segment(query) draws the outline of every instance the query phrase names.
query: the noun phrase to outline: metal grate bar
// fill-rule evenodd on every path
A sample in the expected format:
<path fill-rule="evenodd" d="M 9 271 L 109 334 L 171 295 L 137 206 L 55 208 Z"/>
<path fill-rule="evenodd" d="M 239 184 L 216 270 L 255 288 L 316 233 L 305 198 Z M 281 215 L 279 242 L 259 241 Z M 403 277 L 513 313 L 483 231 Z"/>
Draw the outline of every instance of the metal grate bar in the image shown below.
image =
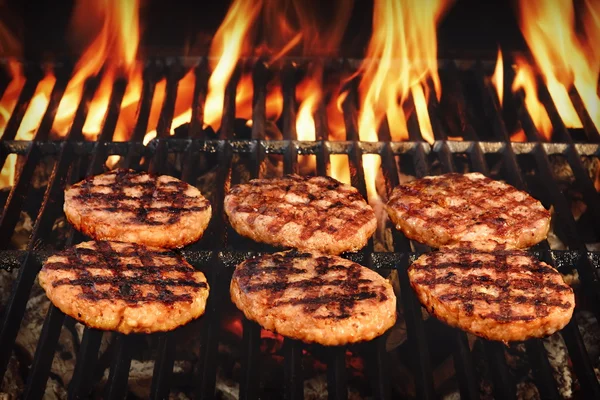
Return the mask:
<path fill-rule="evenodd" d="M 114 84 L 108 108 L 103 122 L 102 131 L 96 141 L 103 143 L 108 141 L 113 137 L 121 110 L 121 105 L 127 85 L 127 81 L 124 79 L 117 79 Z"/>
<path fill-rule="evenodd" d="M 108 380 L 105 389 L 105 398 L 110 399 L 123 399 L 127 393 L 128 389 L 127 386 L 131 361 L 131 348 L 133 344 L 134 336 L 129 336 L 122 334 L 116 334 L 116 345 L 110 369 Z"/>
<path fill-rule="evenodd" d="M 77 355 L 75 366 L 72 379 L 69 384 L 68 391 L 68 398 L 70 399 L 86 397 L 91 389 L 91 383 L 96 362 L 98 358 L 98 353 L 103 335 L 102 331 L 86 327 L 84 331 L 79 351 Z"/>
<path fill-rule="evenodd" d="M 482 62 L 478 61 L 475 65 L 474 69 L 475 79 L 475 85 L 480 95 L 483 113 L 482 117 L 485 121 L 489 121 L 493 133 L 493 137 L 501 141 L 508 142 L 510 141 L 510 137 L 508 133 L 502 116 L 502 112 L 496 92 L 484 74 Z"/>
<path fill-rule="evenodd" d="M 569 91 L 569 95 L 572 103 L 581 121 L 588 140 L 594 143 L 600 143 L 600 135 L 598 129 L 595 125 L 576 88 L 573 85 Z"/>
<path fill-rule="evenodd" d="M 41 78 L 41 74 L 38 73 L 34 74 L 27 79 L 21 91 L 14 109 L 8 121 L 3 134 L 0 136 L 4 140 L 13 140 L 16 136 L 19 127 L 25 114 L 39 82 Z"/>
<path fill-rule="evenodd" d="M 396 267 L 399 274 L 401 297 L 403 308 L 398 310 L 404 314 L 407 329 L 408 343 L 413 344 L 409 347 L 413 352 L 411 358 L 413 362 L 411 366 L 415 382 L 417 398 L 424 399 L 432 399 L 436 398 L 433 381 L 433 375 L 429 351 L 423 322 L 421 314 L 421 306 L 410 285 L 407 271 L 409 266 L 409 258 L 404 254 Z"/>
<path fill-rule="evenodd" d="M 304 398 L 304 383 L 302 369 L 302 343 L 296 340 L 285 338 L 283 343 L 284 359 L 284 384 L 285 398 L 289 400 Z M 345 365 L 342 365 L 340 369 L 345 371 Z"/>
<path fill-rule="evenodd" d="M 454 341 L 456 345 L 453 356 L 454 366 L 457 376 L 459 384 L 461 399 L 479 399 L 479 394 L 477 378 L 473 364 L 473 361 L 466 334 L 462 331 L 455 329 L 454 332 Z"/>
<path fill-rule="evenodd" d="M 513 378 L 511 376 L 507 366 L 503 344 L 498 342 L 493 342 L 485 340 L 483 343 L 485 353 L 492 367 L 492 377 L 494 397 L 497 399 L 516 399 L 516 385 Z"/>
<path fill-rule="evenodd" d="M 530 340 L 525 343 L 528 358 L 531 365 L 534 378 L 536 382 L 537 389 L 539 390 L 541 398 L 548 399 L 560 399 L 561 397 L 559 393 L 553 376 L 552 369 L 550 364 L 543 344 L 541 340 L 535 339 L 534 340 Z"/>
<path fill-rule="evenodd" d="M 383 335 L 373 340 L 368 349 L 369 353 L 364 355 L 370 364 L 369 371 L 372 376 L 372 384 L 374 391 L 374 398 L 387 399 L 391 398 L 390 362 L 388 353 L 386 349 L 386 341 L 389 335 Z"/>
<path fill-rule="evenodd" d="M 34 258 L 31 252 L 28 251 L 21 265 L 7 304 L 3 312 L 2 322 L 0 325 L 0 347 L 2 350 L 0 353 L 0 378 L 3 378 L 5 373 L 20 326 L 30 292 L 41 266 Z"/>
<path fill-rule="evenodd" d="M 79 141 L 83 139 L 83 129 L 87 115 L 89 110 L 89 106 L 93 98 L 100 81 L 102 75 L 98 75 L 85 81 L 82 97 L 77 109 L 71 126 L 65 139 L 71 141 Z"/>
<path fill-rule="evenodd" d="M 258 398 L 258 390 L 259 380 L 257 374 L 260 369 L 260 341 L 261 329 L 259 325 L 245 318 L 243 320 L 243 338 L 242 345 L 244 352 L 241 364 L 239 395 L 240 399 L 253 399 Z"/>
<path fill-rule="evenodd" d="M 218 256 L 215 253 L 211 260 L 211 274 L 207 276 L 211 290 L 211 294 L 208 299 L 207 304 L 206 313 L 203 317 L 203 325 L 200 340 L 200 345 L 201 353 L 197 373 L 197 377 L 196 398 L 214 398 L 215 390 L 217 367 L 217 350 L 219 339 L 219 331 L 220 309 L 225 302 L 229 292 L 228 287 L 229 280 L 223 276 L 224 265 Z"/>
<path fill-rule="evenodd" d="M 282 118 L 283 130 L 283 138 L 287 140 L 297 140 L 296 123 L 296 111 L 297 107 L 296 100 L 296 80 L 295 76 L 297 72 L 295 67 L 291 63 L 287 63 L 282 67 L 281 78 L 282 84 L 283 106 Z"/>
<path fill-rule="evenodd" d="M 579 382 L 585 394 L 584 398 L 600 398 L 600 385 L 582 339 L 579 329 L 574 320 L 571 320 L 561 332 L 567 346 L 570 356 L 573 361 L 573 366 Z"/>
<path fill-rule="evenodd" d="M 176 67 L 170 67 L 167 78 L 167 84 L 165 90 L 165 95 L 161 111 L 157 125 L 157 137 L 163 138 L 165 137 L 169 137 L 171 133 L 172 121 L 174 116 L 176 97 L 177 99 L 177 93 L 179 82 L 182 76 L 181 69 L 181 65 L 177 65 Z"/>
<path fill-rule="evenodd" d="M 223 113 L 219 135 L 219 139 L 230 139 L 234 137 L 235 123 L 236 101 L 235 102 L 237 87 L 241 73 L 239 66 L 234 71 L 231 78 L 226 87 L 224 95 L 223 106 Z"/>
<path fill-rule="evenodd" d="M 133 130 L 132 138 L 129 140 L 141 142 L 148 131 L 148 124 L 153 100 L 156 84 L 158 80 L 158 72 L 154 65 L 148 65 L 143 72 L 143 83 L 141 95 L 141 99 L 138 105 L 138 109 L 136 115 L 136 124 Z"/>
<path fill-rule="evenodd" d="M 62 325 L 65 318 L 65 314 L 53 305 L 50 305 L 35 352 L 34 358 L 27 377 L 27 382 L 23 398 L 28 399 L 41 399 L 44 395 L 48 377 L 51 367 L 61 330 Z"/>
<path fill-rule="evenodd" d="M 353 79 L 349 84 L 348 94 L 342 103 L 342 108 L 347 141 L 359 141 L 358 124 L 358 113 L 357 108 L 358 100 L 356 84 L 357 86 L 357 80 Z"/>
<path fill-rule="evenodd" d="M 169 397 L 170 383 L 174 365 L 175 347 L 175 337 L 170 331 L 165 333 L 161 334 L 158 345 L 158 356 L 155 362 L 152 381 L 150 396 L 151 399 L 164 399 Z"/>
<path fill-rule="evenodd" d="M 257 62 L 254 67 L 253 72 L 253 93 L 252 128 L 252 139 L 258 140 L 265 139 L 266 125 L 266 108 L 267 86 L 268 75 L 269 71 L 263 62 Z"/>
<path fill-rule="evenodd" d="M 57 79 L 51 93 L 48 105 L 35 135 L 34 141 L 44 141 L 49 138 L 54 120 L 61 100 L 65 92 L 68 83 L 69 75 L 66 71 L 61 71 L 57 75 Z"/>
<path fill-rule="evenodd" d="M 424 140 L 421 127 L 417 117 L 414 101 L 411 94 L 406 100 L 406 104 L 408 108 L 412 109 L 412 112 L 408 115 L 407 122 L 407 128 L 410 141 L 417 142 L 423 142 Z"/>
<path fill-rule="evenodd" d="M 332 347 L 328 349 L 327 376 L 327 381 L 328 399 L 347 399 L 348 397 L 347 377 L 346 370 L 346 351 L 345 347 Z"/>
<path fill-rule="evenodd" d="M 195 79 L 196 77 L 192 105 L 192 114 L 188 133 L 188 137 L 194 138 L 201 137 L 203 132 L 204 116 L 204 107 L 208 90 L 208 83 L 209 75 L 207 61 L 203 59 L 195 69 Z"/>

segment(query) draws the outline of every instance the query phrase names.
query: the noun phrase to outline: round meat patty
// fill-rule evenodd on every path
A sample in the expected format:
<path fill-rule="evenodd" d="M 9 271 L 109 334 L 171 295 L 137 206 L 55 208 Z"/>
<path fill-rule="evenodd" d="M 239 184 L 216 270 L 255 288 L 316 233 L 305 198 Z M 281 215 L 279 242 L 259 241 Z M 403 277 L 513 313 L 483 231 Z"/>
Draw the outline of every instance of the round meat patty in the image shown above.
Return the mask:
<path fill-rule="evenodd" d="M 528 338 L 548 336 L 563 328 L 571 319 L 575 304 L 574 293 L 555 269 L 522 250 L 504 250 L 492 252 L 464 249 L 454 249 L 424 254 L 413 263 L 408 272 L 411 284 L 421 302 L 429 312 L 448 324 L 487 339 L 506 342 L 527 340 Z"/>
<path fill-rule="evenodd" d="M 550 222 L 550 214 L 539 201 L 522 191 L 502 182 L 490 179 L 479 173 L 458 174 L 451 173 L 438 176 L 429 176 L 395 188 L 386 207 L 391 219 L 407 237 L 436 248 L 463 242 L 465 247 L 487 249 L 493 248 L 490 243 L 498 244 L 497 248 L 527 248 L 545 239 L 548 233 Z"/>
<path fill-rule="evenodd" d="M 89 177 L 65 190 L 64 211 L 69 221 L 80 231 L 97 240 L 114 240 L 167 248 L 179 248 L 196 241 L 201 238 L 210 220 L 211 214 L 211 205 L 195 187 L 170 176 L 157 176 L 146 173 L 123 169 L 117 169 L 95 176 Z"/>
<path fill-rule="evenodd" d="M 258 241 L 277 246 L 290 247 L 302 250 L 324 252 L 330 254 L 337 254 L 347 251 L 356 251 L 364 247 L 377 228 L 377 221 L 373 210 L 355 188 L 328 177 L 303 177 L 296 175 L 288 175 L 282 178 L 270 179 L 255 179 L 245 184 L 235 185 L 224 199 L 224 207 L 233 228 L 240 234 Z"/>
<path fill-rule="evenodd" d="M 266 329 L 306 342 L 331 346 L 370 340 L 382 334 L 394 324 L 396 319 L 396 300 L 392 286 L 376 272 L 340 257 L 315 253 L 299 253 L 294 250 L 250 259 L 240 264 L 234 272 L 230 290 L 232 300 L 248 319 L 256 321 Z"/>
<path fill-rule="evenodd" d="M 209 290 L 204 274 L 196 270 L 179 255 L 164 249 L 147 247 L 135 244 L 103 241 L 90 241 L 78 245 L 48 258 L 39 275 L 39 281 L 52 303 L 66 314 L 92 328 L 118 331 L 124 333 L 149 333 L 159 331 L 168 331 L 185 324 L 204 313 Z"/>

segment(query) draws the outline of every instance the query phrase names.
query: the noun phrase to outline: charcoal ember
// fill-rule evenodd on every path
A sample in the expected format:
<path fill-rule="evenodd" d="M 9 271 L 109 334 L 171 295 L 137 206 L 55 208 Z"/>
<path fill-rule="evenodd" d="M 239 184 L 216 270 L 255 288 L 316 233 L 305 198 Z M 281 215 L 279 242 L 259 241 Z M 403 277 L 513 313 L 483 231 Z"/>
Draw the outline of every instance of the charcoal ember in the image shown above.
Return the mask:
<path fill-rule="evenodd" d="M 217 176 L 218 172 L 216 167 L 211 170 L 199 176 L 196 181 L 195 185 L 202 193 L 207 199 L 214 199 L 219 188 L 217 185 Z"/>
<path fill-rule="evenodd" d="M 517 399 L 528 400 L 536 400 L 541 399 L 539 392 L 535 384 L 531 380 L 526 382 L 519 382 L 516 387 L 516 391 Z"/>
<path fill-rule="evenodd" d="M 21 211 L 19 219 L 16 225 L 11 238 L 11 244 L 15 249 L 20 250 L 25 250 L 29 242 L 30 237 L 33 229 L 34 222 L 30 216 L 27 212 Z"/>
<path fill-rule="evenodd" d="M 0 386 L 0 399 L 5 399 L 16 398 L 19 394 L 23 393 L 25 383 L 23 377 L 23 373 L 22 368 L 17 360 L 17 356 L 13 353 L 8 364 L 3 380 Z"/>
<path fill-rule="evenodd" d="M 552 369 L 554 378 L 557 383 L 557 387 L 561 396 L 564 398 L 573 398 L 573 393 L 574 377 L 572 369 L 569 364 L 569 358 L 567 348 L 560 333 L 556 333 L 542 340 Z"/>
<path fill-rule="evenodd" d="M 571 168 L 566 158 L 562 156 L 556 155 L 549 156 L 549 160 L 555 180 L 560 185 L 566 186 L 571 185 L 575 182 L 575 177 Z"/>
<path fill-rule="evenodd" d="M 592 312 L 585 310 L 581 310 L 574 314 L 578 326 L 585 346 L 590 358 L 594 362 L 596 367 L 600 367 L 600 327 L 596 318 Z"/>

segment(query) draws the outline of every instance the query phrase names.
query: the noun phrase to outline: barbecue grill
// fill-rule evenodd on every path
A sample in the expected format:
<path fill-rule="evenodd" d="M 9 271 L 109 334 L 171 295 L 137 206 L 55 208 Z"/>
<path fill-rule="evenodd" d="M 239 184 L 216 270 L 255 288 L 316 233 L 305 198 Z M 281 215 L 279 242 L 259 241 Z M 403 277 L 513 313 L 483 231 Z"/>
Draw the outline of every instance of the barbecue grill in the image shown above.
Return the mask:
<path fill-rule="evenodd" d="M 30 294 L 43 261 L 55 251 L 86 239 L 67 224 L 61 224 L 64 188 L 88 175 L 104 172 L 108 156 L 120 155 L 119 166 L 172 175 L 194 185 L 209 169 L 213 175 L 209 197 L 213 207 L 213 219 L 203 239 L 181 251 L 186 260 L 206 274 L 211 290 L 206 314 L 192 326 L 198 358 L 193 366 L 188 390 L 200 398 L 215 398 L 223 320 L 230 308 L 228 290 L 232 271 L 238 263 L 252 255 L 273 249 L 239 237 L 225 222 L 222 203 L 229 186 L 264 174 L 269 158 L 282 161 L 282 173 L 299 172 L 298 155 L 310 155 L 316 157 L 316 174 L 327 175 L 331 155 L 340 154 L 348 157 L 352 185 L 367 197 L 362 161 L 362 154 L 378 154 L 381 158 L 382 181 L 389 192 L 406 176 L 476 171 L 526 190 L 553 210 L 553 230 L 565 250 L 553 250 L 547 240 L 532 248 L 535 254 L 565 274 L 577 273 L 581 284 L 577 294 L 576 315 L 584 305 L 598 316 L 600 252 L 587 246 L 600 241 L 600 199 L 587 163 L 600 157 L 600 138 L 575 91 L 570 93 L 585 127 L 573 133 L 565 128 L 549 96 L 542 96 L 554 127 L 556 142 L 542 142 L 519 94 L 510 97 L 502 112 L 488 79 L 492 67 L 484 62 L 442 61 L 440 68 L 443 81 L 453 81 L 451 96 L 460 98 L 462 124 L 451 124 L 434 95 L 428 104 L 435 140 L 432 145 L 423 140 L 415 113 L 408 118 L 409 142 L 392 142 L 384 123 L 377 143 L 360 142 L 357 130 L 357 97 L 352 85 L 343 105 L 347 141 L 329 140 L 324 109 L 320 108 L 316 117 L 316 142 L 295 140 L 295 74 L 307 67 L 306 61 L 287 60 L 269 67 L 259 60 L 252 63 L 254 91 L 251 129 L 235 119 L 236 73 L 226 90 L 221 127 L 217 132 L 203 129 L 203 107 L 207 89 L 208 66 L 205 59 L 166 58 L 149 61 L 145 67 L 143 92 L 131 141 L 115 143 L 113 136 L 126 83 L 123 79 L 115 83 L 100 136 L 94 141 L 85 141 L 81 132 L 99 77 L 88 81 L 68 135 L 59 141 L 50 141 L 53 118 L 69 77 L 68 66 L 63 65 L 35 139 L 26 142 L 13 140 L 42 73 L 36 66 L 28 66 L 27 80 L 0 142 L 0 166 L 10 154 L 18 155 L 18 172 L 13 186 L 0 199 L 3 208 L 0 223 L 0 265 L 7 270 L 15 269 L 16 278 L 3 312 L 0 339 L 0 376 L 5 376 L 20 328 Z M 483 379 L 490 380 L 495 398 L 516 398 L 516 380 L 507 363 L 505 345 L 481 340 L 483 362 L 473 355 L 467 334 L 425 317 L 408 281 L 407 268 L 419 253 L 430 250 L 393 230 L 391 252 L 376 251 L 373 239 L 363 251 L 347 256 L 391 279 L 398 289 L 398 309 L 406 322 L 406 343 L 391 350 L 386 347 L 389 335 L 349 349 L 363 358 L 366 393 L 379 399 L 400 396 L 394 382 L 399 362 L 407 367 L 416 398 L 431 399 L 438 396 L 433 373 L 442 360 L 451 359 L 450 367 L 462 398 L 478 398 Z M 87 397 L 108 370 L 103 392 L 108 398 L 123 398 L 127 393 L 131 362 L 136 355 L 136 344 L 148 338 L 154 364 L 149 394 L 151 398 L 166 398 L 175 382 L 174 367 L 178 332 L 129 336 L 85 328 L 76 353 L 72 379 L 66 385 L 70 398 Z M 267 367 L 261 349 L 261 328 L 254 323 L 243 319 L 237 375 L 240 398 L 272 397 L 303 398 L 305 394 L 304 359 L 318 353 L 325 364 L 328 398 L 347 398 L 349 379 L 346 348 L 323 348 L 285 339 L 280 351 L 283 379 L 277 388 L 261 385 L 261 367 Z M 25 374 L 24 398 L 42 398 L 54 359 L 60 356 L 59 338 L 62 330 L 74 330 L 74 321 L 51 305 L 46 315 L 34 355 Z M 600 398 L 600 385 L 575 317 L 561 332 L 569 353 L 581 398 Z M 534 339 L 523 344 L 536 388 L 542 398 L 560 398 L 558 383 L 542 340 Z M 191 123 L 177 128 L 174 136 L 170 135 L 178 81 L 188 66 L 194 66 L 196 77 Z M 281 119 L 283 141 L 266 138 L 266 83 L 281 73 L 284 103 Z M 165 75 L 168 79 L 155 140 L 143 145 L 156 82 Z M 573 217 L 569 195 L 564 191 L 553 160 L 558 160 L 571 172 L 571 181 L 588 209 L 579 221 Z M 10 242 L 25 208 L 33 217 L 32 229 L 25 250 L 14 250 Z M 528 139 L 523 143 L 511 142 L 506 123 L 520 123 Z M 336 60 L 325 69 L 352 71 L 356 64 L 354 60 Z M 33 187 L 43 169 L 50 171 L 43 189 Z M 487 379 L 475 366 L 481 361 L 488 367 Z M 103 339 L 110 338 L 109 350 L 101 349 Z M 1 81 L 1 92 L 9 82 Z M 463 140 L 447 140 L 459 136 Z"/>

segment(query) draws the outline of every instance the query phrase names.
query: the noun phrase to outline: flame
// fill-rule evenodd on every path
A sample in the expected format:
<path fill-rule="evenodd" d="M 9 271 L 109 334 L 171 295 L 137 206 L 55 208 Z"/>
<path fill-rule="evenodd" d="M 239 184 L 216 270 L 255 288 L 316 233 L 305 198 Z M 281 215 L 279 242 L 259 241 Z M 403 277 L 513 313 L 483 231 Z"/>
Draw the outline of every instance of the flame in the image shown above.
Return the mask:
<path fill-rule="evenodd" d="M 190 69 L 184 77 L 178 82 L 176 102 L 175 101 L 174 115 L 169 132 L 171 136 L 175 134 L 175 129 L 180 126 L 190 122 L 192 115 L 192 104 L 196 78 L 194 69 Z M 166 85 L 166 78 L 156 84 L 151 110 L 150 121 L 155 122 L 153 128 L 147 132 L 143 140 L 144 145 L 157 136 L 156 126 L 164 100 Z"/>
<path fill-rule="evenodd" d="M 539 101 L 537 95 L 537 87 L 534 73 L 532 68 L 521 58 L 516 58 L 516 74 L 512 86 L 512 91 L 515 92 L 522 88 L 525 94 L 525 105 L 538 131 L 546 140 L 550 140 L 552 135 L 552 125 L 548 115 L 544 107 Z"/>
<path fill-rule="evenodd" d="M 97 76 L 103 68 L 107 68 L 92 102 L 84 125 L 83 132 L 86 137 L 93 139 L 99 134 L 102 122 L 106 113 L 114 80 L 117 75 L 129 73 L 137 69 L 133 68 L 139 40 L 138 11 L 139 0 L 122 1 L 118 0 L 105 0 L 98 2 L 92 2 L 81 0 L 76 5 L 73 16 L 72 27 L 77 33 L 80 28 L 92 18 L 102 20 L 102 25 L 100 31 L 82 55 L 75 67 L 75 72 L 68 84 L 64 95 L 59 105 L 53 127 L 53 131 L 63 137 L 67 134 L 82 96 L 85 82 L 88 78 Z"/>
<path fill-rule="evenodd" d="M 212 42 L 210 52 L 212 72 L 208 84 L 208 92 L 205 104 L 204 113 L 205 124 L 210 126 L 217 130 L 220 126 L 224 101 L 225 89 L 234 71 L 238 60 L 242 54 L 246 44 L 249 31 L 262 6 L 262 1 L 244 0 L 234 0 L 228 11 L 226 16 L 216 33 Z"/>
<path fill-rule="evenodd" d="M 316 111 L 319 102 L 321 98 L 321 83 L 319 78 L 310 78 L 304 80 L 296 89 L 296 95 L 304 99 L 299 108 L 296 121 L 297 140 L 316 141 L 316 132 L 315 121 L 313 116 Z"/>
<path fill-rule="evenodd" d="M 504 70 L 502 53 L 500 48 L 498 48 L 497 60 L 494 72 L 491 78 L 491 81 L 495 88 L 497 93 L 500 105 L 502 106 L 503 102 L 504 77 Z"/>
<path fill-rule="evenodd" d="M 433 144 L 435 140 L 433 135 L 433 131 L 428 113 L 427 102 L 423 88 L 422 84 L 418 84 L 411 87 L 411 92 L 413 99 L 421 133 L 423 139 L 427 141 L 428 143 Z"/>
<path fill-rule="evenodd" d="M 19 95 L 25 83 L 25 78 L 22 71 L 22 65 L 14 59 L 8 59 L 7 66 L 8 72 L 11 77 L 11 80 L 0 100 L 0 138 L 1 138 L 11 115 L 14 110 Z"/>
<path fill-rule="evenodd" d="M 576 17 L 573 2 L 569 1 L 533 0 L 519 0 L 520 27 L 546 83 L 549 92 L 565 125 L 570 128 L 581 128 L 582 124 L 569 98 L 568 91 L 574 86 L 579 93 L 596 127 L 600 129 L 600 101 L 597 91 L 598 78 L 600 71 L 600 51 L 597 44 L 600 39 L 600 5 L 597 1 L 585 0 L 582 8 L 584 32 L 580 34 L 575 30 L 575 21 Z"/>
<path fill-rule="evenodd" d="M 512 136 L 511 134 L 510 141 L 513 142 L 526 142 L 527 140 L 527 138 L 525 132 L 521 129 L 515 133 Z"/>
<path fill-rule="evenodd" d="M 51 92 L 57 79 L 50 73 L 48 73 L 43 80 L 38 83 L 35 94 L 31 100 L 24 115 L 16 135 L 15 139 L 20 140 L 32 140 L 39 125 L 48 106 Z"/>
<path fill-rule="evenodd" d="M 378 141 L 377 131 L 383 118 L 387 116 L 390 132 L 393 140 L 404 140 L 408 138 L 405 117 L 402 105 L 410 93 L 413 86 L 418 86 L 427 79 L 433 79 L 436 95 L 441 96 L 441 87 L 437 69 L 437 53 L 436 24 L 449 2 L 442 0 L 434 0 L 427 2 L 413 0 L 400 2 L 393 0 L 375 0 L 373 20 L 373 33 L 367 52 L 367 57 L 359 69 L 363 74 L 359 89 L 361 97 L 361 106 L 358 124 L 360 139 L 364 141 Z M 369 199 L 378 199 L 375 180 L 380 164 L 380 158 L 376 155 L 363 155 L 363 162 Z M 374 59 L 379 60 L 377 63 L 370 61 Z M 428 92 L 422 97 L 427 98 Z"/>

